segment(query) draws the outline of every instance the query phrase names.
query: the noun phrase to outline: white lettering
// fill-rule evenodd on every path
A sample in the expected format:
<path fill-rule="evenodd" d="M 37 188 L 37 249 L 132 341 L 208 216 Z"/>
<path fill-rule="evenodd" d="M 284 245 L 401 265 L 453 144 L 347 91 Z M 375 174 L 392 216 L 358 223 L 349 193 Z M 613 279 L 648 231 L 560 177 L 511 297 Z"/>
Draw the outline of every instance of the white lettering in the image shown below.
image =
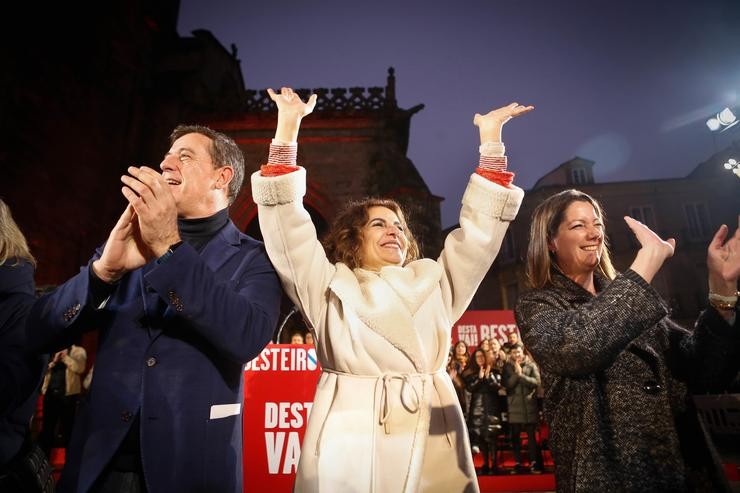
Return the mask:
<path fill-rule="evenodd" d="M 297 465 L 300 459 L 301 447 L 297 432 L 290 432 L 288 436 L 288 440 L 286 454 L 282 471 L 285 474 L 291 474 L 297 470 Z"/>
<path fill-rule="evenodd" d="M 276 403 L 270 402 L 265 402 L 265 428 L 267 429 L 276 428 L 278 420 L 277 418 L 278 412 L 278 408 Z"/>
<path fill-rule="evenodd" d="M 269 474 L 278 474 L 281 455 L 282 457 L 283 446 L 285 438 L 285 432 L 265 432 L 265 436 L 268 464 L 268 470 Z"/>

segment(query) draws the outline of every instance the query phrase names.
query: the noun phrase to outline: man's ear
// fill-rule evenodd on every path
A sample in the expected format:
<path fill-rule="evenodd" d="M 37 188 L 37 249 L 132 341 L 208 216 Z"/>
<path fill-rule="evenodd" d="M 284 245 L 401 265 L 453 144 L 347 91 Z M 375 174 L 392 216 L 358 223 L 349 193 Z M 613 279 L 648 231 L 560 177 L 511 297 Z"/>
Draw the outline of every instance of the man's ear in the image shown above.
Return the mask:
<path fill-rule="evenodd" d="M 227 189 L 229 184 L 233 178 L 234 174 L 233 168 L 230 166 L 223 166 L 216 169 L 217 175 L 215 184 L 215 188 L 220 190 L 223 189 Z"/>

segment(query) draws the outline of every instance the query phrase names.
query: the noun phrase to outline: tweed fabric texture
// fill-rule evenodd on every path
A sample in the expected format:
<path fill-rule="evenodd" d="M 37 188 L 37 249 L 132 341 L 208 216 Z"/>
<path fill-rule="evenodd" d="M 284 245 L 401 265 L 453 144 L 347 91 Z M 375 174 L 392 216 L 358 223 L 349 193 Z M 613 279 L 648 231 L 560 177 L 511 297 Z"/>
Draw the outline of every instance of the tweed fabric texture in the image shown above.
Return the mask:
<path fill-rule="evenodd" d="M 553 271 L 551 285 L 533 290 L 520 297 L 515 310 L 516 319 L 524 342 L 540 366 L 545 394 L 545 416 L 551 428 L 551 446 L 556 466 L 557 491 L 663 492 L 700 491 L 723 491 L 728 485 L 717 468 L 716 454 L 701 430 L 690 397 L 691 393 L 716 392 L 730 383 L 740 369 L 740 327 L 730 325 L 712 308 L 701 313 L 692 332 L 680 327 L 667 317 L 667 308 L 656 291 L 635 272 L 628 270 L 611 281 L 597 275 L 595 281 L 598 295 L 594 296 L 558 271 Z"/>

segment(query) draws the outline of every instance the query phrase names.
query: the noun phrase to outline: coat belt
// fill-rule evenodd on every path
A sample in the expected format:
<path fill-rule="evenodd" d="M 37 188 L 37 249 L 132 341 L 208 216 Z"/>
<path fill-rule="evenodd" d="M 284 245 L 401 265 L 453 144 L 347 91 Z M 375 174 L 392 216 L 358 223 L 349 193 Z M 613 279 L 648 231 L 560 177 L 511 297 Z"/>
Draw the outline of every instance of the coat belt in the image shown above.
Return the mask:
<path fill-rule="evenodd" d="M 379 424 L 383 426 L 386 434 L 390 434 L 389 422 L 392 411 L 389 400 L 390 390 L 390 385 L 393 380 L 401 380 L 402 384 L 400 394 L 400 398 L 403 405 L 413 414 L 419 412 L 421 401 L 418 391 L 411 382 L 412 377 L 435 376 L 433 375 L 445 373 L 445 370 L 439 370 L 435 372 L 428 373 L 418 372 L 414 373 L 402 372 L 389 372 L 378 375 L 362 375 L 344 372 L 338 370 L 323 368 L 323 371 L 345 377 L 380 380 L 382 383 L 382 391 L 381 396 L 382 408 L 379 414 Z M 412 391 L 413 402 L 409 402 L 408 393 L 408 387 Z"/>

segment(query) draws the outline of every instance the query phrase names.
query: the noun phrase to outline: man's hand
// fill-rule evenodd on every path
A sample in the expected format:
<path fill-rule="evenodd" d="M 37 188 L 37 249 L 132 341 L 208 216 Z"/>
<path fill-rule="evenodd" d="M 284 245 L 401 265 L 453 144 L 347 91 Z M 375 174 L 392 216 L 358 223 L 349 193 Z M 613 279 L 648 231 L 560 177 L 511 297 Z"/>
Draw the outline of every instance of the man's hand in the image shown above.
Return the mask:
<path fill-rule="evenodd" d="M 180 241 L 177 225 L 177 210 L 174 197 L 162 175 L 149 167 L 131 167 L 127 168 L 131 176 L 124 175 L 120 178 L 125 185 L 121 191 L 136 212 L 141 240 L 146 246 L 147 260 L 160 257 L 166 252 L 171 245 Z"/>
<path fill-rule="evenodd" d="M 133 207 L 129 204 L 110 233 L 100 258 L 94 261 L 92 265 L 93 270 L 98 277 L 105 282 L 112 283 L 118 280 L 128 272 L 144 265 L 151 254 L 141 238 L 136 214 Z"/>

